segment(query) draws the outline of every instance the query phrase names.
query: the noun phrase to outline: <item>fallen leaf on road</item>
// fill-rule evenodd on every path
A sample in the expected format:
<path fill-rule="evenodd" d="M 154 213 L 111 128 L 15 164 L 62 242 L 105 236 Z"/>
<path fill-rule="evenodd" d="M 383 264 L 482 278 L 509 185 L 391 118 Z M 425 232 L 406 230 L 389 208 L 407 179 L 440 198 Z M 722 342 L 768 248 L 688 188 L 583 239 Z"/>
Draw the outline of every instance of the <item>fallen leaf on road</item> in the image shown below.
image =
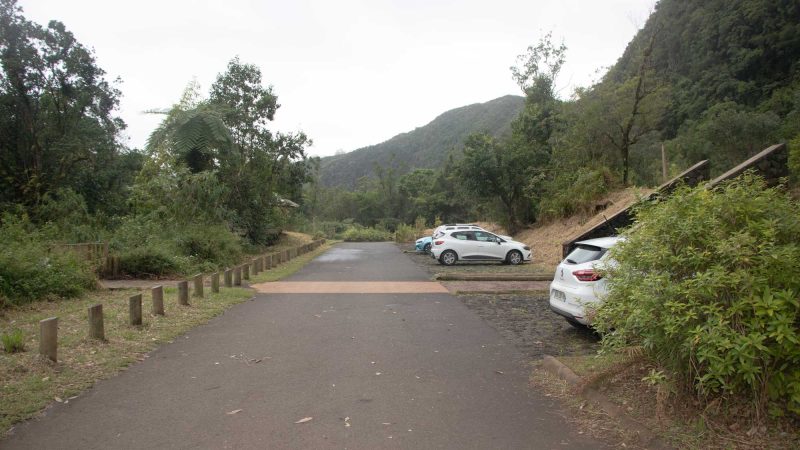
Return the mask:
<path fill-rule="evenodd" d="M 64 401 L 59 397 L 54 397 L 54 400 L 57 402 L 61 403 Z"/>
<path fill-rule="evenodd" d="M 293 423 L 298 424 L 300 424 L 308 422 L 312 420 L 314 418 L 312 417 L 305 417 Z"/>
<path fill-rule="evenodd" d="M 391 425 L 391 423 L 382 423 L 382 425 Z"/>
<path fill-rule="evenodd" d="M 321 318 L 323 316 L 315 314 L 314 316 L 318 318 Z"/>
<path fill-rule="evenodd" d="M 349 427 L 352 425 L 349 422 L 350 418 L 348 417 L 347 416 L 344 420 L 345 424 L 345 427 Z"/>
<path fill-rule="evenodd" d="M 225 413 L 228 415 L 233 415 L 238 413 L 242 411 L 242 409 L 238 409 Z"/>
<path fill-rule="evenodd" d="M 381 372 L 376 372 L 375 375 L 378 376 L 382 374 Z"/>
<path fill-rule="evenodd" d="M 499 370 L 495 370 L 495 373 L 502 374 L 504 374 L 504 372 Z"/>

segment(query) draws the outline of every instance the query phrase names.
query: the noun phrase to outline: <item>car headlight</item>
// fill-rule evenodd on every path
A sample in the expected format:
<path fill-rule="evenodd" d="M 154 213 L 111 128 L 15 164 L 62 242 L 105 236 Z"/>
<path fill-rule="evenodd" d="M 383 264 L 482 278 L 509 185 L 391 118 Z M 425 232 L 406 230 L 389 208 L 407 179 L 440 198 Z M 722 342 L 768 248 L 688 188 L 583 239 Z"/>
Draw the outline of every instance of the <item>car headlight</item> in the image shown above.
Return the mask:
<path fill-rule="evenodd" d="M 528 246 L 523 246 L 523 249 L 528 251 L 532 249 Z"/>

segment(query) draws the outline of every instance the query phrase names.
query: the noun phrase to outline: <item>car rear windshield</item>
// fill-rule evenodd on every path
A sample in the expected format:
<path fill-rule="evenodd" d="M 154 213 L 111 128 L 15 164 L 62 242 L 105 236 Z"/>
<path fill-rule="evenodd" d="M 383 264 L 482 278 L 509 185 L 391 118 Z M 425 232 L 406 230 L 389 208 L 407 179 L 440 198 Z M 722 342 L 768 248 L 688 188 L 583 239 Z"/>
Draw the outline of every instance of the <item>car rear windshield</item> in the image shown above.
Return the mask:
<path fill-rule="evenodd" d="M 579 264 L 588 262 L 598 260 L 606 253 L 607 249 L 590 245 L 580 244 L 568 255 L 565 261 L 571 264 Z"/>

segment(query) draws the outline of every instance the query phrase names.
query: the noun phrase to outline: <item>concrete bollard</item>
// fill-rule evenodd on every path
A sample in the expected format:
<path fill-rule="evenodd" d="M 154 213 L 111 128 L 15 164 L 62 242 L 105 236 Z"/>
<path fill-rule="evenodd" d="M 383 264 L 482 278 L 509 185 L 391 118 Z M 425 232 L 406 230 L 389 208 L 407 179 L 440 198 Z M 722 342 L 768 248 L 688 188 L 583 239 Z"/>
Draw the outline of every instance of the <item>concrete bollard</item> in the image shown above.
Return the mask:
<path fill-rule="evenodd" d="M 232 273 L 233 273 L 232 269 L 226 269 L 224 272 L 224 283 L 225 287 L 229 288 L 233 286 L 232 279 Z"/>
<path fill-rule="evenodd" d="M 220 281 L 219 272 L 216 272 L 211 275 L 211 287 L 212 293 L 219 293 L 220 285 Z"/>
<path fill-rule="evenodd" d="M 259 274 L 260 273 L 259 266 L 259 259 L 255 258 L 253 258 L 250 263 L 251 267 L 251 271 L 254 276 Z"/>
<path fill-rule="evenodd" d="M 151 289 L 152 305 L 152 315 L 165 315 L 164 309 L 163 298 L 163 287 L 159 285 L 154 287 Z"/>
<path fill-rule="evenodd" d="M 88 308 L 89 334 L 89 338 L 105 341 L 104 330 L 104 326 L 103 309 L 102 304 L 97 304 Z"/>
<path fill-rule="evenodd" d="M 57 363 L 57 339 L 58 317 L 52 317 L 40 321 L 40 333 L 39 354 Z"/>
<path fill-rule="evenodd" d="M 129 297 L 129 324 L 133 326 L 137 326 L 142 325 L 142 294 L 136 294 L 136 295 Z"/>
<path fill-rule="evenodd" d="M 242 269 L 242 276 L 244 280 L 249 280 L 250 278 L 250 267 L 249 263 L 248 263 L 241 265 Z"/>
<path fill-rule="evenodd" d="M 241 266 L 238 266 L 234 268 L 233 277 L 233 285 L 236 286 L 241 286 L 242 282 L 242 270 Z"/>
<path fill-rule="evenodd" d="M 273 259 L 272 260 L 272 255 L 265 255 L 264 258 L 264 264 L 265 270 L 269 270 L 272 269 L 273 265 L 272 263 Z"/>
<path fill-rule="evenodd" d="M 189 293 L 188 282 L 184 280 L 177 283 L 178 289 L 178 303 L 181 305 L 189 305 Z"/>
<path fill-rule="evenodd" d="M 194 292 L 192 296 L 199 298 L 203 298 L 204 295 L 203 276 L 202 274 L 198 274 L 193 277 Z"/>

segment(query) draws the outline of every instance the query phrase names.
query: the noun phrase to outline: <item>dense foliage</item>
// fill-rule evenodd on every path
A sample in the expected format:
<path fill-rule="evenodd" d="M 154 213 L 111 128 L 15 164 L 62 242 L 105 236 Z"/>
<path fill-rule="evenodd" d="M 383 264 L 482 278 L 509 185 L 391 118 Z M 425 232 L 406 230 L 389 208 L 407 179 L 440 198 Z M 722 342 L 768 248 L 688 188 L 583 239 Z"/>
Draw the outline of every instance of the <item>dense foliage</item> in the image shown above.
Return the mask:
<path fill-rule="evenodd" d="M 93 268 L 85 261 L 71 252 L 50 247 L 42 233 L 32 228 L 27 221 L 5 216 L 0 227 L 0 240 L 3 244 L 0 248 L 0 309 L 12 305 L 19 305 L 39 299 L 51 297 L 74 297 L 86 290 L 94 288 L 95 280 Z"/>
<path fill-rule="evenodd" d="M 96 65 L 93 53 L 77 41 L 61 22 L 51 21 L 46 28 L 27 20 L 14 0 L 0 0 L 0 212 L 6 213 L 0 221 L 4 233 L 10 233 L 20 242 L 3 250 L 2 296 L 15 302 L 51 295 L 69 297 L 88 286 L 83 265 L 69 255 L 51 255 L 50 251 L 57 243 L 109 241 L 112 253 L 120 256 L 122 273 L 135 276 L 191 273 L 236 263 L 244 253 L 273 242 L 291 215 L 286 206 L 302 201 L 302 188 L 315 161 L 307 159 L 304 148 L 311 142 L 303 133 L 272 133 L 268 127 L 280 106 L 272 87 L 263 86 L 260 68 L 233 59 L 212 85 L 207 98 L 201 98 L 197 84 L 190 84 L 180 101 L 167 111 L 152 111 L 166 115 L 160 126 L 153 132 L 144 151 L 126 149 L 117 137 L 125 125 L 115 114 L 121 92 L 104 78 L 104 71 Z M 66 278 L 56 281 L 54 273 Z M 19 257 L 29 251 L 30 258 Z"/>
<path fill-rule="evenodd" d="M 638 211 L 636 224 L 626 233 L 627 239 L 611 250 L 611 257 L 616 263 L 607 268 L 609 296 L 597 313 L 595 325 L 604 335 L 603 344 L 606 349 L 640 344 L 659 362 L 703 396 L 748 395 L 761 413 L 769 403 L 800 413 L 800 331 L 797 324 L 800 319 L 800 279 L 796 276 L 800 261 L 800 205 L 779 188 L 767 188 L 759 177 L 745 175 L 714 190 L 684 188 L 662 203 L 643 207 Z"/>

